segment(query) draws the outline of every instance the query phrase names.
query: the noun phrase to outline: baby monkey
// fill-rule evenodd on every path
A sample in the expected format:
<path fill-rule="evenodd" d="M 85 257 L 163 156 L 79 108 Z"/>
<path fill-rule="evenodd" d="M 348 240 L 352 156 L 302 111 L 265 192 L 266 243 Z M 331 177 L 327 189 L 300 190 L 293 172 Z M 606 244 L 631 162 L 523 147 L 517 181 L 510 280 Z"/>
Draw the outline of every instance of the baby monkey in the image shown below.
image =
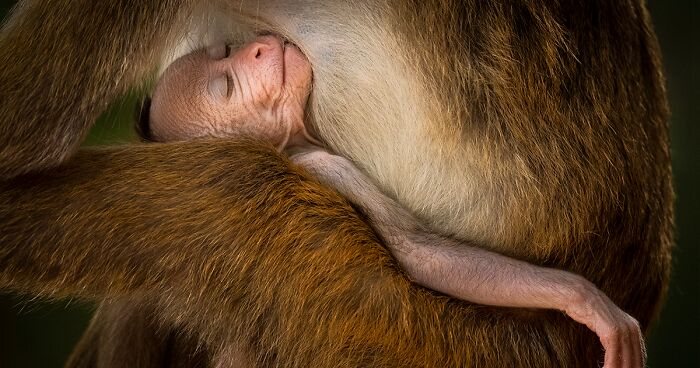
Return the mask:
<path fill-rule="evenodd" d="M 583 277 L 564 271 L 536 266 L 433 233 L 422 225 L 411 213 L 382 193 L 372 180 L 345 158 L 326 152 L 319 141 L 305 127 L 305 109 L 312 85 L 312 66 L 298 48 L 273 35 L 265 35 L 235 50 L 229 45 L 218 45 L 183 56 L 167 68 L 155 88 L 146 119 L 140 122 L 140 133 L 145 139 L 159 142 L 188 140 L 207 137 L 226 138 L 248 136 L 270 142 L 326 185 L 332 187 L 364 211 L 375 230 L 409 277 L 418 284 L 454 297 L 479 304 L 508 307 L 557 309 L 594 331 L 599 337 L 605 350 L 605 367 L 643 367 L 645 359 L 644 341 L 637 321 L 620 309 L 603 293 Z"/>

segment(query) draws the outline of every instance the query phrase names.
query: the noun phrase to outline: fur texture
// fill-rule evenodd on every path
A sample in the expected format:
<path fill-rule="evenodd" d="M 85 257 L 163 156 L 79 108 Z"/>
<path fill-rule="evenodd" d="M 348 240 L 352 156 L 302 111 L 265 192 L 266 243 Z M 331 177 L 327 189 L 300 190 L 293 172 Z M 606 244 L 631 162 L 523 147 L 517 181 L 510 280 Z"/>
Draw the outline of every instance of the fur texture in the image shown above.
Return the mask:
<path fill-rule="evenodd" d="M 264 29 L 286 35 L 306 52 L 314 66 L 315 84 L 308 122 L 333 150 L 355 161 L 391 195 L 436 230 L 530 262 L 577 272 L 593 282 L 647 329 L 658 310 L 668 281 L 672 224 L 672 201 L 665 93 L 657 43 L 642 1 L 360 1 L 257 1 L 253 2 L 135 1 L 74 1 L 26 2 L 16 10 L 0 34 L 0 171 L 7 179 L 0 190 L 0 286 L 30 293 L 108 298 L 72 361 L 73 366 L 123 366 L 110 346 L 162 366 L 236 365 L 242 351 L 249 365 L 292 367 L 414 366 L 511 367 L 595 367 L 603 354 L 593 334 L 556 312 L 500 309 L 457 302 L 411 286 L 351 205 L 262 144 L 248 141 L 145 145 L 74 152 L 90 125 L 110 100 L 144 79 L 164 61 L 220 37 L 239 40 Z M 120 336 L 149 336 L 130 343 Z"/>

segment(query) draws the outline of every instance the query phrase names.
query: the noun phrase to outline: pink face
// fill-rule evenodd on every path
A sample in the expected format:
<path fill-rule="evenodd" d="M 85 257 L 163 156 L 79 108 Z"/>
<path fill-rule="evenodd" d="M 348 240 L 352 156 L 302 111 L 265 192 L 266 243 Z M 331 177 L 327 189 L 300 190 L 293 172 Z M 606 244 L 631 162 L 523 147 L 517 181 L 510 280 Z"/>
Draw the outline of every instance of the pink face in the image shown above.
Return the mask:
<path fill-rule="evenodd" d="M 230 46 L 224 44 L 193 52 L 180 58 L 167 68 L 154 90 L 150 112 L 150 134 L 158 141 L 186 140 L 199 137 L 236 137 L 247 135 L 268 141 L 281 148 L 310 139 L 304 127 L 304 111 L 311 87 L 312 73 L 310 64 L 304 55 L 295 47 L 274 36 L 262 36 L 232 53 Z"/>

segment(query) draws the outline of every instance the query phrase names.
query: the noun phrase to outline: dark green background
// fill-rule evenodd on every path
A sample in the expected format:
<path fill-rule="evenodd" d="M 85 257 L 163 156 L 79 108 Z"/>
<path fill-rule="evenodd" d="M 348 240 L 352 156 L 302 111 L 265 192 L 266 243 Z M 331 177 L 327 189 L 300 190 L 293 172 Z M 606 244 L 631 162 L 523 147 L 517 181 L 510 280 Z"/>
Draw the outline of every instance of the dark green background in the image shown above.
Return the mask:
<path fill-rule="evenodd" d="M 700 148 L 699 110 L 700 100 L 700 25 L 700 0 L 651 0 L 649 4 L 664 55 L 672 113 L 671 123 L 674 171 L 677 200 L 676 204 L 677 226 L 673 274 L 667 303 L 648 343 L 650 367 L 679 367 L 700 368 L 700 255 L 697 244 L 700 239 L 700 180 Z M 87 323 L 93 306 L 72 301 L 48 302 L 0 294 L 0 367 L 58 367 L 62 365 Z M 87 144 L 98 144 L 126 142 L 132 139 L 130 118 L 134 108 L 135 100 L 128 98 L 119 103 L 102 118 L 91 134 Z M 0 17 L 11 7 L 14 1 L 0 0 Z"/>

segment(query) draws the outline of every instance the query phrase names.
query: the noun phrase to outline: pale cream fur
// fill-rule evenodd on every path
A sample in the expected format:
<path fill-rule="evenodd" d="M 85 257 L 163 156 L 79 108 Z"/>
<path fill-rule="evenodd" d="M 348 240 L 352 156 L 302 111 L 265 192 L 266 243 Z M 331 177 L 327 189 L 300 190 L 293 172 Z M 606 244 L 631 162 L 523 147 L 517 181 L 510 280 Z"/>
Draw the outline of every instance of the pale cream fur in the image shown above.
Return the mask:
<path fill-rule="evenodd" d="M 506 249 L 513 241 L 515 223 L 503 215 L 506 204 L 514 214 L 515 198 L 506 199 L 499 188 L 504 180 L 492 166 L 476 142 L 466 141 L 458 131 L 453 111 L 459 107 L 443 106 L 444 98 L 432 98 L 440 88 L 430 89 L 429 76 L 421 75 L 421 68 L 413 67 L 421 55 L 410 55 L 411 49 L 403 47 L 393 31 L 385 28 L 392 11 L 379 1 L 374 4 L 339 1 L 324 2 L 318 11 L 307 11 L 315 5 L 313 1 L 297 1 L 291 6 L 274 1 L 243 1 L 220 4 L 197 16 L 205 20 L 193 24 L 205 25 L 192 30 L 168 58 L 163 68 L 174 59 L 197 48 L 219 42 L 245 43 L 261 31 L 271 31 L 283 35 L 299 46 L 311 61 L 314 71 L 314 84 L 309 106 L 309 122 L 331 149 L 359 164 L 383 189 L 439 232 L 475 242 L 492 249 Z"/>

